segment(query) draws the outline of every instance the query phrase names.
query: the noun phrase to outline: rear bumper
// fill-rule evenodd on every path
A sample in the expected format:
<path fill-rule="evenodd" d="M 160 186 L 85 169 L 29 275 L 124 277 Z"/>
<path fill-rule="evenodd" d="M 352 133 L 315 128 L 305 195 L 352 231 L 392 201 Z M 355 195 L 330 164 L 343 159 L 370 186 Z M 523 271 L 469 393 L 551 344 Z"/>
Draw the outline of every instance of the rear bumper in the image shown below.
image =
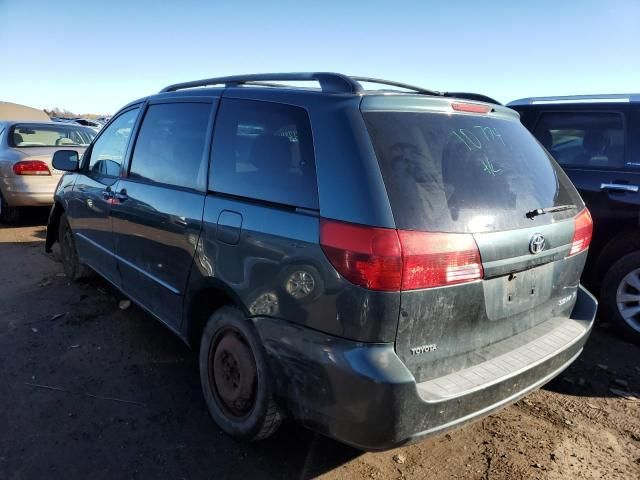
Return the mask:
<path fill-rule="evenodd" d="M 567 368 L 580 354 L 591 330 L 597 307 L 596 299 L 580 285 L 575 307 L 569 319 L 553 319 L 553 328 L 546 336 L 532 337 L 529 343 L 456 373 L 417 384 L 413 376 L 395 353 L 392 344 L 365 344 L 334 337 L 282 321 L 265 318 L 253 319 L 270 358 L 278 396 L 291 415 L 308 427 L 363 450 L 384 450 L 444 432 L 480 418 L 513 402 L 543 385 Z"/>
<path fill-rule="evenodd" d="M 60 178 L 59 176 L 17 176 L 13 177 L 0 177 L 0 189 L 7 203 L 11 206 L 43 206 L 52 205 L 54 193 Z"/>

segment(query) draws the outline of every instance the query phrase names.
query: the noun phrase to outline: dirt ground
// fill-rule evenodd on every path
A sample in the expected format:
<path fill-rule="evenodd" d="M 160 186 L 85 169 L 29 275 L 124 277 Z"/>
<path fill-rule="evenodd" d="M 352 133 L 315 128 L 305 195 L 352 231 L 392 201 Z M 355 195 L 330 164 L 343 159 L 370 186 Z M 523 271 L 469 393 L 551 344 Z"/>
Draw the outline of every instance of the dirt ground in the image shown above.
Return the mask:
<path fill-rule="evenodd" d="M 202 399 L 194 356 L 177 338 L 134 306 L 122 311 L 117 304 L 124 298 L 98 278 L 82 284 L 70 284 L 55 256 L 44 254 L 45 213 L 38 212 L 18 226 L 0 228 L 0 479 L 153 478 L 189 479 L 254 478 L 306 478 L 345 479 L 422 478 L 507 479 L 640 478 L 640 401 L 619 396 L 620 391 L 640 392 L 640 348 L 613 336 L 604 320 L 596 329 L 579 360 L 555 381 L 501 412 L 453 433 L 389 452 L 366 454 L 288 423 L 271 440 L 249 445 L 238 443 L 225 436 L 210 419 Z"/>

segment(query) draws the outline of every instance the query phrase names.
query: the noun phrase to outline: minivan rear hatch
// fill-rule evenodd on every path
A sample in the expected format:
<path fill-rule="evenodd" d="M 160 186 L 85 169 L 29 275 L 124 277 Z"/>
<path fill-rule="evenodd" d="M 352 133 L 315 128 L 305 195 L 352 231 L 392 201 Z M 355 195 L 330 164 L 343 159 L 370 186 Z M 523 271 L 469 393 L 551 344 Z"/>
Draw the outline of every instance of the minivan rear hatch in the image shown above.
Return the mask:
<path fill-rule="evenodd" d="M 573 248 L 576 220 L 587 215 L 583 202 L 568 178 L 528 131 L 522 126 L 516 113 L 501 106 L 453 99 L 407 95 L 369 96 L 362 98 L 361 109 L 379 163 L 398 232 L 437 232 L 439 237 L 423 236 L 425 242 L 432 238 L 449 245 L 475 243 L 482 267 L 468 278 L 445 274 L 440 282 L 427 288 L 403 289 L 395 349 L 419 382 L 485 361 L 488 346 L 507 343 L 512 338 L 527 339 L 525 332 L 544 332 L 544 323 L 570 314 L 576 299 L 579 280 L 585 259 L 582 248 Z M 460 271 L 461 266 L 443 265 L 451 271 Z"/>

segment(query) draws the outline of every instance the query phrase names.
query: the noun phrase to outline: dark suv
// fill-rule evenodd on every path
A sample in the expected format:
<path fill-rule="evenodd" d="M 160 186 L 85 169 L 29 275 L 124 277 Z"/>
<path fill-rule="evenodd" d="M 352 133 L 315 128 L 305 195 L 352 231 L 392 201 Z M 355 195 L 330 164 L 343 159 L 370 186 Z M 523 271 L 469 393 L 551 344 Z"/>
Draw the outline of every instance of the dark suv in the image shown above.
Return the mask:
<path fill-rule="evenodd" d="M 47 231 L 47 249 L 59 240 L 67 276 L 78 280 L 90 267 L 194 347 L 198 347 L 202 387 L 211 415 L 222 429 L 238 438 L 257 439 L 270 435 L 286 415 L 313 429 L 363 449 L 385 449 L 456 427 L 505 406 L 558 375 L 579 355 L 591 329 L 597 302 L 579 283 L 591 236 L 591 217 L 572 184 L 510 110 L 480 95 L 439 93 L 403 84 L 325 73 L 234 76 L 173 85 L 158 94 L 131 103 L 114 116 L 79 160 L 75 151 L 57 153 L 55 167 L 67 171 L 58 188 Z M 316 81 L 320 88 L 291 87 L 286 81 Z M 383 85 L 384 90 L 364 90 L 360 82 Z"/>
<path fill-rule="evenodd" d="M 554 157 L 574 183 L 594 217 L 595 225 L 593 240 L 585 270 L 584 281 L 592 291 L 599 293 L 604 318 L 609 319 L 625 337 L 640 344 L 640 94 L 632 95 L 601 95 L 529 98 L 514 101 L 508 105 L 520 112 L 522 122 Z"/>

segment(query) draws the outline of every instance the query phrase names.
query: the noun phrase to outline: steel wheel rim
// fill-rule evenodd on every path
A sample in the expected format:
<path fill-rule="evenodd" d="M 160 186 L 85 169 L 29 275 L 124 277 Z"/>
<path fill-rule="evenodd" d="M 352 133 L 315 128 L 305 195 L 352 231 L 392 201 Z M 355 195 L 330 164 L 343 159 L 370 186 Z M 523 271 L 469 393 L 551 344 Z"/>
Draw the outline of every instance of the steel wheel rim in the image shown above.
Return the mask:
<path fill-rule="evenodd" d="M 250 348 L 241 333 L 234 328 L 227 327 L 223 329 L 216 334 L 209 350 L 209 377 L 210 389 L 217 403 L 226 415 L 235 419 L 242 420 L 246 418 L 254 411 L 257 392 L 257 368 Z M 229 396 L 229 389 L 234 390 L 247 386 L 239 384 L 247 374 L 246 368 L 242 375 L 239 371 L 238 359 L 234 357 L 233 352 L 218 352 L 221 342 L 229 335 L 234 336 L 243 343 L 251 356 L 251 360 L 254 371 L 252 372 L 255 377 L 251 391 L 251 395 L 243 400 L 246 405 L 242 407 L 233 404 Z M 221 381 L 228 384 L 222 386 Z M 227 361 L 221 361 L 223 357 Z"/>
<path fill-rule="evenodd" d="M 618 311 L 627 325 L 640 334 L 640 269 L 635 269 L 627 274 L 620 282 L 616 294 L 616 299 Z"/>

